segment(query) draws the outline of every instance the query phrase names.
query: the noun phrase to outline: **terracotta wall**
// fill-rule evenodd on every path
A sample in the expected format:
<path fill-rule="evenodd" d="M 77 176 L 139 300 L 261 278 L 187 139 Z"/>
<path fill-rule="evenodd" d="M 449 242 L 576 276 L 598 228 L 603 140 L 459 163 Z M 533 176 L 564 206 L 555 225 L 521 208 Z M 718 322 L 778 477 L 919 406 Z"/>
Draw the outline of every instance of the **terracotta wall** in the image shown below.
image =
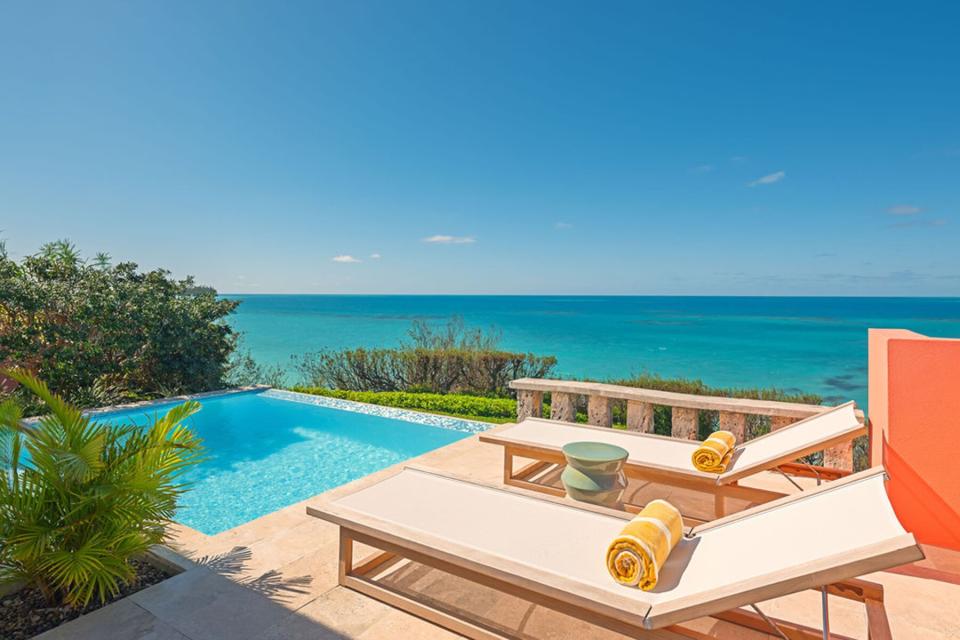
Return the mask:
<path fill-rule="evenodd" d="M 901 522 L 922 543 L 960 550 L 960 340 L 932 338 L 904 330 L 871 329 L 869 333 L 869 415 L 871 426 L 871 461 L 874 465 L 882 463 L 889 471 L 888 494 Z"/>

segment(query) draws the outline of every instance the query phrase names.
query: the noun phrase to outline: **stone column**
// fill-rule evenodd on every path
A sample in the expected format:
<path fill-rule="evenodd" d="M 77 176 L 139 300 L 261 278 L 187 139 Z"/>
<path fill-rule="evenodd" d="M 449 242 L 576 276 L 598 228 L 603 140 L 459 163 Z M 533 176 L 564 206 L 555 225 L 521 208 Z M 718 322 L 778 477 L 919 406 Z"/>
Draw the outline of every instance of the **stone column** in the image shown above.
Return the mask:
<path fill-rule="evenodd" d="M 654 406 L 650 403 L 633 400 L 628 400 L 627 405 L 627 415 L 626 422 L 628 430 L 644 432 L 649 433 L 654 431 Z"/>
<path fill-rule="evenodd" d="M 523 390 L 519 390 L 517 394 L 517 421 L 520 422 L 529 417 L 541 417 L 543 400 L 543 392 L 539 391 Z"/>
<path fill-rule="evenodd" d="M 746 439 L 746 424 L 747 418 L 746 414 L 722 411 L 719 414 L 719 429 L 733 433 L 738 443 L 743 443 Z"/>
<path fill-rule="evenodd" d="M 770 421 L 771 431 L 774 431 L 784 427 L 796 421 L 794 418 L 782 416 L 771 416 Z"/>
<path fill-rule="evenodd" d="M 551 392 L 551 408 L 550 419 L 555 420 L 571 422 L 575 422 L 576 418 L 576 412 L 575 395 L 569 393 Z"/>
<path fill-rule="evenodd" d="M 825 450 L 824 454 L 823 467 L 838 469 L 849 471 L 853 471 L 853 441 L 847 441 L 847 442 Z"/>
<path fill-rule="evenodd" d="M 672 407 L 672 426 L 671 433 L 673 437 L 689 439 L 694 440 L 698 439 L 698 410 L 693 408 Z"/>
<path fill-rule="evenodd" d="M 610 401 L 607 397 L 591 395 L 588 399 L 588 423 L 597 426 L 610 427 L 612 424 L 612 409 Z"/>

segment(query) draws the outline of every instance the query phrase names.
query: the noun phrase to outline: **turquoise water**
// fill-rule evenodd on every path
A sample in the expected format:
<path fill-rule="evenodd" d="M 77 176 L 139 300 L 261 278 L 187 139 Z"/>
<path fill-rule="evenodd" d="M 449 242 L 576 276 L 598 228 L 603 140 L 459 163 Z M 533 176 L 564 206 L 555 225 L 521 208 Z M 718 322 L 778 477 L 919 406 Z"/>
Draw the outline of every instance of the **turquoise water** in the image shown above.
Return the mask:
<path fill-rule="evenodd" d="M 201 399 L 202 409 L 188 421 L 203 440 L 209 457 L 185 477 L 193 486 L 182 498 L 177 520 L 208 535 L 215 534 L 394 464 L 469 436 L 472 423 L 443 418 L 444 423 L 464 429 L 446 428 L 279 399 L 259 393 L 240 393 Z M 106 414 L 98 419 L 117 422 L 142 424 L 158 412 L 162 414 L 169 406 Z"/>
<path fill-rule="evenodd" d="M 459 296 L 230 295 L 242 301 L 231 323 L 245 334 L 245 343 L 257 359 L 289 367 L 291 355 L 327 348 L 395 346 L 415 318 L 441 322 L 452 315 L 462 315 L 469 324 L 482 327 L 495 326 L 502 331 L 504 348 L 558 356 L 558 373 L 571 376 L 622 377 L 641 372 L 697 378 L 716 386 L 771 386 L 819 393 L 831 401 L 854 399 L 866 407 L 867 327 L 904 328 L 935 336 L 960 338 L 960 298 L 848 298 Z"/>

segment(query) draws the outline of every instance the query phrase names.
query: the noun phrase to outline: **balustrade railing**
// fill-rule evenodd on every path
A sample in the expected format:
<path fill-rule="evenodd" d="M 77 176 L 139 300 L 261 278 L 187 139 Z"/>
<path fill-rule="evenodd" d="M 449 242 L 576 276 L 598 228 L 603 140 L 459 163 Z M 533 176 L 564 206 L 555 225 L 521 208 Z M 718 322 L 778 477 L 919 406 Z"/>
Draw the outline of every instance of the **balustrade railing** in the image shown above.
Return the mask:
<path fill-rule="evenodd" d="M 770 420 L 770 428 L 774 430 L 829 409 L 825 406 L 785 402 L 688 394 L 600 383 L 545 379 L 524 378 L 512 381 L 509 386 L 517 392 L 517 421 L 530 417 L 542 417 L 544 394 L 549 393 L 551 398 L 549 420 L 575 421 L 579 397 L 585 397 L 588 424 L 609 427 L 613 425 L 613 402 L 620 401 L 626 404 L 626 429 L 652 433 L 654 426 L 654 407 L 659 406 L 671 407 L 671 436 L 697 440 L 700 411 L 716 411 L 719 415 L 719 428 L 731 431 L 741 443 L 748 438 L 748 416 L 767 416 Z M 825 450 L 823 466 L 850 471 L 853 467 L 853 445 L 849 442 L 842 445 Z M 864 418 L 861 410 L 856 413 L 862 422 Z"/>

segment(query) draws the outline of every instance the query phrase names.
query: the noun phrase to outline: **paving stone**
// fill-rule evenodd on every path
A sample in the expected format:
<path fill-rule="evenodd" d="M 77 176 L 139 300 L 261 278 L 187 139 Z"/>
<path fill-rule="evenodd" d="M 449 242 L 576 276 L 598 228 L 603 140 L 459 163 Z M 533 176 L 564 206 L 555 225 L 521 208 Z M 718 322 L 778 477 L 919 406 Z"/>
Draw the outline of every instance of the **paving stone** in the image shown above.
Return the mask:
<path fill-rule="evenodd" d="M 154 615 L 140 607 L 128 597 L 85 615 L 35 637 L 35 640 L 103 640 L 108 638 L 112 640 L 189 640 L 184 635 L 169 625 L 157 619 Z"/>
<path fill-rule="evenodd" d="M 362 640 L 394 640 L 402 638 L 406 640 L 462 640 L 462 636 L 453 633 L 443 628 L 398 610 L 393 610 L 357 637 Z"/>
<path fill-rule="evenodd" d="M 345 588 L 336 587 L 311 602 L 270 628 L 257 639 L 260 640 L 306 640 L 312 638 L 357 638 L 381 618 L 394 611 L 390 606 Z M 409 636 L 394 636 L 394 638 L 405 638 Z"/>
<path fill-rule="evenodd" d="M 244 640 L 254 637 L 268 627 L 289 615 L 289 610 L 272 600 L 265 594 L 238 584 L 228 578 L 206 569 L 195 569 L 176 576 L 150 589 L 131 595 L 137 604 L 193 640 Z"/>

